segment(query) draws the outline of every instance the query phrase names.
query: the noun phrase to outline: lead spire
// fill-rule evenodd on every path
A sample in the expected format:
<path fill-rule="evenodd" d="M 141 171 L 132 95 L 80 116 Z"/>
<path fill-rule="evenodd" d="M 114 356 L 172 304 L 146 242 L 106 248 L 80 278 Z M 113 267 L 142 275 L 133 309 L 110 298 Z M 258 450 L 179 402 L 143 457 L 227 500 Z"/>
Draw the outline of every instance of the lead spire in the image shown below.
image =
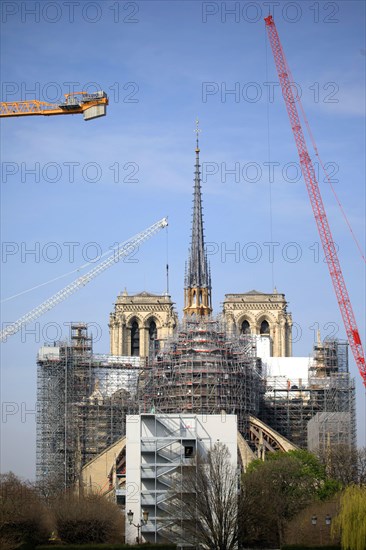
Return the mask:
<path fill-rule="evenodd" d="M 209 315 L 212 311 L 211 296 L 211 279 L 207 256 L 205 252 L 204 239 L 202 205 L 200 170 L 199 147 L 199 134 L 201 131 L 199 127 L 199 121 L 196 119 L 196 147 L 195 151 L 196 155 L 195 170 L 192 221 L 191 246 L 189 253 L 188 264 L 185 279 L 185 303 L 184 312 L 186 315 L 197 314 L 202 316 Z"/>

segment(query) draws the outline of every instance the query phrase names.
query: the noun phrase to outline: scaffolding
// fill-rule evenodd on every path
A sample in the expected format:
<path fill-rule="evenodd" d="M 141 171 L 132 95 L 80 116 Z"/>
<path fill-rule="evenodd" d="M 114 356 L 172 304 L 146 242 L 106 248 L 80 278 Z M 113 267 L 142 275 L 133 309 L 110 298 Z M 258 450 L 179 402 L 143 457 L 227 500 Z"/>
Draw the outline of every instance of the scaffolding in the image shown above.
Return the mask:
<path fill-rule="evenodd" d="M 350 427 L 352 418 L 350 412 L 322 412 L 317 414 L 308 422 L 308 449 L 324 457 L 327 456 L 329 449 L 336 446 L 342 447 L 354 448 L 355 443 L 352 439 L 354 432 Z"/>
<path fill-rule="evenodd" d="M 302 449 L 309 446 L 321 448 L 325 441 L 346 443 L 354 448 L 356 441 L 355 412 L 355 384 L 348 371 L 348 355 L 347 342 L 329 340 L 315 346 L 308 380 L 289 381 L 284 377 L 267 377 L 261 361 L 257 356 L 255 337 L 232 334 L 226 331 L 222 319 L 191 317 L 185 319 L 160 352 L 150 361 L 137 357 L 93 354 L 93 343 L 85 323 L 71 324 L 71 340 L 40 348 L 38 356 L 37 393 L 38 398 L 37 421 L 37 458 L 36 475 L 39 482 L 51 479 L 61 486 L 68 487 L 78 482 L 81 468 L 115 442 L 126 433 L 126 415 L 143 412 L 168 414 L 191 413 L 204 415 L 225 413 L 237 415 L 238 430 L 249 441 L 249 416 L 254 415 Z"/>
<path fill-rule="evenodd" d="M 256 358 L 256 340 L 249 336 L 237 336 L 226 332 L 223 322 L 218 319 L 193 316 L 184 319 L 177 331 L 149 366 L 145 376 L 144 383 L 140 385 L 140 405 L 143 412 L 174 413 L 219 414 L 224 411 L 228 414 L 236 414 L 238 419 L 238 429 L 245 437 L 248 432 L 249 415 L 258 413 L 261 397 L 264 391 L 264 379 L 261 367 L 261 361 Z"/>
<path fill-rule="evenodd" d="M 37 450 L 36 473 L 37 481 L 41 482 L 51 479 L 67 488 L 77 482 L 82 466 L 120 438 L 125 432 L 125 416 L 137 412 L 136 395 L 138 378 L 141 367 L 140 357 L 123 357 L 93 354 L 92 343 L 86 324 L 74 323 L 71 327 L 71 341 L 58 342 L 52 347 L 43 347 L 38 351 L 37 368 Z"/>
<path fill-rule="evenodd" d="M 316 424 L 321 433 L 324 429 L 320 427 L 321 419 L 330 426 L 329 418 L 338 418 L 340 432 L 344 432 L 344 424 L 347 418 L 349 436 L 346 443 L 353 449 L 356 444 L 355 402 L 355 384 L 348 371 L 348 342 L 339 340 L 326 340 L 322 343 L 318 342 L 314 347 L 314 358 L 309 367 L 309 377 L 307 381 L 299 381 L 298 386 L 283 377 L 272 377 L 267 385 L 259 416 L 260 419 L 301 448 L 308 449 L 308 429 L 312 428 L 314 433 L 314 422 L 308 423 L 313 419 L 318 419 Z M 337 423 L 333 422 L 334 433 L 332 437 L 335 441 L 340 438 L 340 434 L 336 435 Z M 311 440 L 316 437 L 313 432 Z"/>

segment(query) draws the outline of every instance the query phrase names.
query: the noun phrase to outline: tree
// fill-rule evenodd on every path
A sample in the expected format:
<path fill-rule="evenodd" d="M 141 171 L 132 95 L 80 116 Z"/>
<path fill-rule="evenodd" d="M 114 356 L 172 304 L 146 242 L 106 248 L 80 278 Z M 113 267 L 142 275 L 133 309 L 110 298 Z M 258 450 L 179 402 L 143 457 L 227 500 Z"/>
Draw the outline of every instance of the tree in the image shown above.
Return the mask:
<path fill-rule="evenodd" d="M 366 447 L 361 447 L 363 448 L 358 449 L 358 452 L 357 457 L 358 455 L 357 464 L 357 483 L 360 485 L 366 485 Z"/>
<path fill-rule="evenodd" d="M 349 550 L 364 550 L 366 547 L 366 487 L 353 485 L 346 488 L 341 497 L 341 506 L 339 514 L 334 520 L 332 526 L 332 532 L 335 534 L 341 533 L 341 540 L 342 548 Z"/>
<path fill-rule="evenodd" d="M 105 543 L 122 542 L 124 534 L 124 519 L 117 505 L 98 494 L 78 495 L 72 492 L 67 492 L 53 503 L 52 509 L 55 519 L 57 535 L 63 542 L 79 544 L 84 543 Z"/>
<path fill-rule="evenodd" d="M 321 461 L 325 466 L 326 470 L 328 476 L 339 481 L 343 488 L 353 483 L 362 485 L 366 483 L 366 447 L 358 449 L 350 448 L 350 445 L 341 444 L 330 446 L 320 453 L 319 457 Z"/>
<path fill-rule="evenodd" d="M 12 550 L 24 543 L 29 543 L 33 545 L 39 544 L 47 542 L 52 531 L 52 520 L 46 508 L 41 502 L 36 492 L 30 483 L 22 481 L 11 472 L 0 476 L 0 545 L 2 549 Z"/>
<path fill-rule="evenodd" d="M 167 514 L 165 532 L 168 537 L 195 545 L 199 544 L 201 548 L 209 550 L 231 550 L 236 548 L 237 538 L 237 504 L 238 484 L 236 468 L 232 465 L 228 448 L 223 443 L 216 443 L 206 456 L 197 455 L 194 465 L 184 466 L 181 473 L 168 497 Z"/>
<path fill-rule="evenodd" d="M 260 546 L 281 545 L 287 523 L 313 500 L 324 500 L 336 492 L 339 488 L 339 484 L 326 478 L 325 469 L 315 456 L 305 451 L 291 451 L 287 453 L 277 453 L 269 454 L 264 462 L 259 460 L 252 462 L 243 476 L 240 504 L 239 530 L 240 534 L 240 542 L 247 545 Z"/>

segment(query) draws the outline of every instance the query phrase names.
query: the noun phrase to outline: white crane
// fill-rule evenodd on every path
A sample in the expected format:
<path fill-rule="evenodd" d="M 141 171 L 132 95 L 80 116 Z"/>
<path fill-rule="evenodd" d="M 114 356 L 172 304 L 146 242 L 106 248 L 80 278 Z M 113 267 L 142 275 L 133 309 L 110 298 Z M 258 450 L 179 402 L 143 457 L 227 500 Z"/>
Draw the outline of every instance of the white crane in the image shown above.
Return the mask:
<path fill-rule="evenodd" d="M 117 248 L 113 251 L 109 257 L 89 271 L 86 275 L 81 276 L 49 298 L 38 306 L 23 316 L 0 332 L 0 340 L 5 343 L 7 337 L 17 333 L 25 324 L 38 318 L 64 300 L 69 296 L 87 284 L 101 273 L 136 249 L 136 247 L 151 237 L 161 229 L 168 225 L 167 218 L 163 218 L 143 231 L 134 236 L 130 239 L 119 244 Z"/>

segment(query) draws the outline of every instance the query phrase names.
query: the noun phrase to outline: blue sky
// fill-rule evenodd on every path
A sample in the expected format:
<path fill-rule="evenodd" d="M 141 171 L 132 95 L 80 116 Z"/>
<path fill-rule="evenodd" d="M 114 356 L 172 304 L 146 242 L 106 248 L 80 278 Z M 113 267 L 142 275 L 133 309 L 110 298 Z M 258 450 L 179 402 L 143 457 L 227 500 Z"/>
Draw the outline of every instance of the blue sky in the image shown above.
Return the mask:
<path fill-rule="evenodd" d="M 170 266 L 170 290 L 178 311 L 182 312 L 184 267 L 189 242 L 194 162 L 194 128 L 197 115 L 202 129 L 200 140 L 203 181 L 205 231 L 210 253 L 215 311 L 219 312 L 225 293 L 258 290 L 271 293 L 273 284 L 286 295 L 297 331 L 294 355 L 310 355 L 317 327 L 323 334 L 345 338 L 345 331 L 321 248 L 305 185 L 298 173 L 298 158 L 262 19 L 269 12 L 265 2 L 108 2 L 77 2 L 73 14 L 67 2 L 2 2 L 2 101 L 37 98 L 54 102 L 71 90 L 103 88 L 111 98 L 106 117 L 85 123 L 81 116 L 27 117 L 2 120 L 2 298 L 6 298 L 71 271 L 168 214 L 170 227 L 149 240 L 130 261 L 118 264 L 29 327 L 35 333 L 17 334 L 2 346 L 1 390 L 3 403 L 1 468 L 32 478 L 35 466 L 35 421 L 33 413 L 36 399 L 36 353 L 42 342 L 68 336 L 66 323 L 79 320 L 95 323 L 95 352 L 109 352 L 108 319 L 118 293 L 126 287 L 129 292 L 164 292 L 167 254 Z M 272 2 L 278 31 L 323 161 L 330 164 L 335 188 L 363 250 L 365 246 L 365 33 L 364 2 Z M 365 267 L 327 183 L 320 175 L 321 190 L 362 339 L 365 343 Z M 15 320 L 72 280 L 72 275 L 2 304 L 2 322 Z M 358 443 L 365 446 L 365 392 L 352 357 L 349 365 L 357 383 Z M 270 262 L 268 243 L 274 241 L 274 263 Z M 269 185 L 269 162 L 273 163 L 273 182 Z"/>

